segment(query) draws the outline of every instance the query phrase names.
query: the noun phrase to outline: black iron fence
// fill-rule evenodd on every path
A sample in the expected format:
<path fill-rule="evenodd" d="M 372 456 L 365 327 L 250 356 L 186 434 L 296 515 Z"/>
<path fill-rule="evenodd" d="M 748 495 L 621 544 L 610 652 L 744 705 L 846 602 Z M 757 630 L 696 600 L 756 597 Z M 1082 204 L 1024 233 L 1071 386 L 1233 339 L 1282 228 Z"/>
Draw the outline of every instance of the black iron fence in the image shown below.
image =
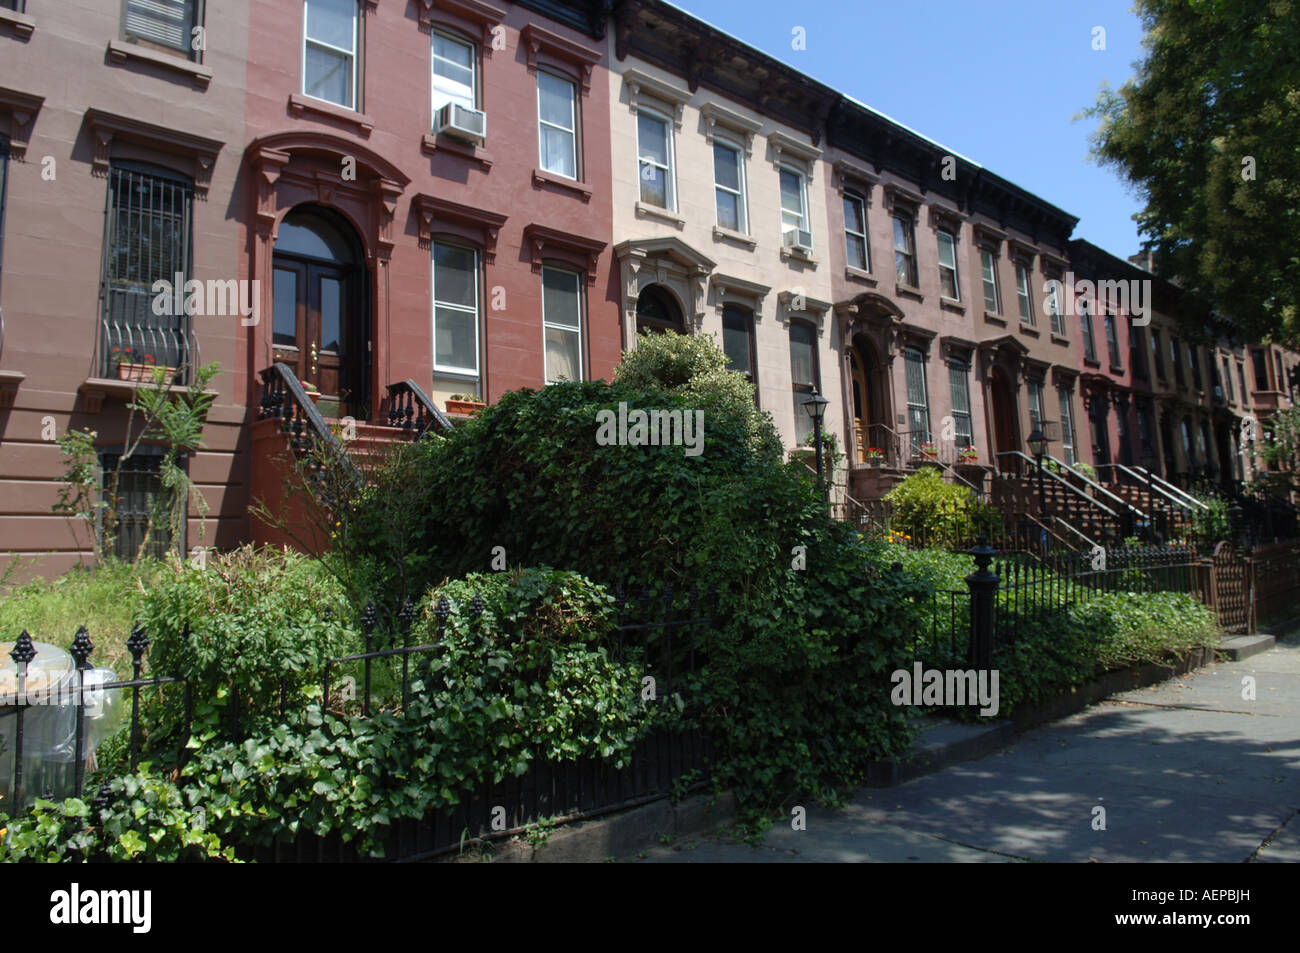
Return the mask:
<path fill-rule="evenodd" d="M 138 624 L 127 643 L 132 659 L 132 679 L 91 677 L 93 645 L 85 627 L 80 628 L 69 651 L 73 668 L 34 692 L 28 667 L 39 657 L 36 645 L 25 630 L 9 653 L 16 666 L 16 690 L 8 692 L 0 679 L 0 812 L 11 816 L 30 806 L 35 797 L 83 795 L 95 748 L 89 722 L 102 716 L 104 707 L 125 704 L 121 692 L 129 691 L 128 738 L 130 768 L 137 768 L 142 736 L 178 738 L 177 763 L 184 763 L 193 720 L 194 700 L 191 684 L 183 678 L 143 675 L 150 640 Z M 664 729 L 641 738 L 624 768 L 594 757 L 559 763 L 535 762 L 524 775 L 466 792 L 458 808 L 392 826 L 385 855 L 392 860 L 425 859 L 456 850 L 468 839 L 505 838 L 544 817 L 564 821 L 599 815 L 683 793 L 703 783 L 715 753 L 711 738 L 697 729 Z M 657 591 L 648 586 L 616 589 L 613 652 L 621 662 L 637 649 L 650 682 L 643 684 L 643 701 L 689 713 L 691 705 L 684 693 L 687 678 L 701 669 L 705 659 L 699 636 L 718 619 L 719 594 L 715 587 L 704 593 L 695 585 L 683 593 L 668 585 Z M 444 596 L 434 605 L 435 637 L 427 643 L 411 644 L 415 608 L 407 600 L 390 626 L 380 627 L 375 606 L 367 605 L 361 617 L 365 651 L 324 661 L 321 699 L 328 710 L 341 715 L 366 718 L 379 711 L 404 711 L 422 671 L 419 662 L 439 653 L 453 607 Z M 246 854 L 254 860 L 361 860 L 354 847 L 338 837 L 303 833 Z M 143 724 L 140 691 L 176 685 L 183 694 L 183 723 L 166 728 Z M 48 738 L 60 731 L 43 718 L 36 744 L 32 737 L 33 708 L 64 718 L 67 736 L 58 777 L 48 771 Z M 252 707 L 233 690 L 223 725 L 233 738 L 243 737 Z M 289 717 L 298 698 L 287 676 L 279 677 L 278 713 Z M 485 612 L 482 597 L 476 594 L 466 613 L 472 621 Z M 25 779 L 36 771 L 46 783 L 33 790 Z M 375 676 L 381 668 L 385 677 L 379 686 Z M 98 797 L 109 797 L 105 784 Z"/>

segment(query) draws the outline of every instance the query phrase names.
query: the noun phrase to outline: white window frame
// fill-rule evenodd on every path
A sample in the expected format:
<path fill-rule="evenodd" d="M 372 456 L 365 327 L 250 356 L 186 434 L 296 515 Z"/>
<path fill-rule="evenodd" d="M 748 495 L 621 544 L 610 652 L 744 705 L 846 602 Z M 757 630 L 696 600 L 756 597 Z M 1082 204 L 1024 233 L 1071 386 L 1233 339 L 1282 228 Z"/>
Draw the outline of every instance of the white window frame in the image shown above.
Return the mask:
<path fill-rule="evenodd" d="M 810 237 L 816 238 L 812 233 L 808 208 L 807 173 L 791 165 L 783 163 L 779 166 L 778 179 L 778 198 L 780 203 L 784 202 L 779 185 L 779 178 L 780 172 L 788 172 L 797 178 L 800 188 L 800 200 L 803 207 L 799 210 L 800 224 L 794 227 L 799 230 L 807 231 Z M 785 219 L 787 214 L 793 214 L 793 210 L 788 209 L 781 203 L 781 226 L 783 243 L 786 235 L 792 229 L 787 226 Z"/>
<path fill-rule="evenodd" d="M 1061 337 L 1067 336 L 1066 326 L 1061 304 L 1063 282 L 1060 277 L 1052 276 L 1048 278 L 1047 284 L 1049 295 L 1049 305 L 1048 309 L 1051 333 Z"/>
<path fill-rule="evenodd" d="M 998 254 L 986 248 L 981 248 L 981 279 L 986 312 L 995 315 L 1000 315 L 1002 306 L 998 273 Z M 990 282 L 990 275 L 993 288 L 994 309 L 988 310 L 987 289 Z M 988 266 L 988 274 L 985 274 L 986 261 Z"/>
<path fill-rule="evenodd" d="M 1015 263 L 1016 275 L 1016 288 L 1019 316 L 1022 323 L 1030 327 L 1036 327 L 1036 322 L 1032 299 L 1030 266 L 1018 259 Z"/>
<path fill-rule="evenodd" d="M 569 77 L 555 71 L 538 69 L 536 105 L 538 126 L 538 150 L 539 168 L 548 174 L 570 179 L 574 181 L 581 181 L 582 170 L 579 163 L 578 122 L 578 88 L 576 82 Z M 541 86 L 543 75 L 566 83 L 572 92 L 571 101 L 571 117 L 572 127 L 567 129 L 552 122 L 543 119 L 541 115 Z M 573 149 L 573 163 L 574 175 L 570 176 L 565 173 L 547 168 L 542 150 L 543 140 L 540 129 L 545 126 L 570 133 Z"/>
<path fill-rule="evenodd" d="M 652 207 L 660 207 L 644 200 L 641 190 L 643 167 L 649 165 L 659 169 L 664 176 L 666 205 L 662 209 L 671 212 L 677 212 L 677 192 L 675 178 L 675 124 L 673 119 L 654 109 L 638 105 L 637 112 L 637 200 Z M 656 161 L 647 158 L 642 152 L 640 134 L 640 120 L 642 115 L 663 124 L 665 132 L 665 150 L 667 165 L 663 166 Z"/>
<path fill-rule="evenodd" d="M 541 273 L 542 287 L 542 309 L 543 315 L 542 349 L 544 364 L 544 380 L 547 385 L 558 382 L 552 380 L 547 364 L 546 333 L 547 329 L 554 329 L 569 333 L 578 333 L 578 381 L 586 381 L 586 370 L 583 343 L 583 329 L 585 318 L 583 287 L 584 279 L 583 273 L 569 268 L 543 264 Z M 576 329 L 565 324 L 553 324 L 545 318 L 545 294 L 544 275 L 547 270 L 575 276 L 578 321 Z"/>
<path fill-rule="evenodd" d="M 439 92 L 437 87 L 438 79 L 435 70 L 436 62 L 439 58 L 434 50 L 437 38 L 470 48 L 470 69 L 472 73 L 472 82 L 470 92 L 470 100 L 466 107 L 477 111 L 479 91 L 479 53 L 477 44 L 450 32 L 442 30 L 431 31 L 430 48 L 431 108 L 434 119 L 441 108 L 449 103 L 461 101 L 457 98 L 447 98 L 446 102 L 439 104 L 437 100 Z"/>
<path fill-rule="evenodd" d="M 716 199 L 718 190 L 736 197 L 737 203 L 737 231 L 742 234 L 749 234 L 747 203 L 747 189 L 745 161 L 746 152 L 742 146 L 725 137 L 714 134 L 712 147 L 721 147 L 733 153 L 736 157 L 739 190 L 734 190 L 728 186 L 722 185 L 718 180 L 715 150 L 714 155 L 715 219 L 717 215 Z M 718 222 L 719 228 L 727 228 Z"/>
<path fill-rule="evenodd" d="M 870 272 L 871 268 L 871 257 L 869 243 L 867 236 L 868 230 L 865 198 L 856 191 L 846 189 L 842 195 L 844 201 L 856 203 L 860 211 L 863 231 L 858 232 L 849 227 L 849 223 L 845 221 L 845 230 L 846 238 L 845 245 L 846 261 L 848 257 L 848 237 L 852 236 L 860 239 L 863 246 L 863 254 L 865 261 L 861 265 L 853 261 L 848 262 L 848 267 Z"/>
<path fill-rule="evenodd" d="M 938 264 L 940 276 L 940 293 L 942 297 L 952 301 L 961 301 L 960 275 L 958 247 L 959 243 L 958 236 L 951 230 L 939 227 L 936 231 L 936 240 L 939 253 Z M 943 273 L 946 267 L 942 261 L 942 244 L 945 237 L 951 242 L 953 286 L 954 294 L 950 297 L 943 292 Z"/>
<path fill-rule="evenodd" d="M 311 0 L 303 0 L 302 17 L 302 52 L 301 61 L 302 83 L 302 93 L 305 97 L 351 111 L 360 112 L 360 100 L 358 84 L 358 64 L 360 40 L 360 0 L 354 4 L 352 37 L 353 49 L 348 51 L 325 42 L 313 39 L 307 36 L 308 12 Z M 340 54 L 348 56 L 350 61 L 350 76 L 351 106 L 314 96 L 308 92 L 307 57 L 308 44 Z"/>
<path fill-rule="evenodd" d="M 458 375 L 471 375 L 477 378 L 480 374 L 481 350 L 481 327 L 482 321 L 479 276 L 480 261 L 478 249 L 470 245 L 435 240 L 431 244 L 430 253 L 432 306 L 431 311 L 432 354 L 434 372 Z M 440 305 L 437 295 L 436 272 L 436 251 L 438 244 L 472 252 L 474 259 L 474 283 L 475 303 L 472 309 L 458 303 L 442 303 L 443 308 L 464 313 L 472 313 L 474 317 L 475 337 L 474 353 L 475 365 L 472 369 L 441 364 L 437 363 L 437 311 Z"/>

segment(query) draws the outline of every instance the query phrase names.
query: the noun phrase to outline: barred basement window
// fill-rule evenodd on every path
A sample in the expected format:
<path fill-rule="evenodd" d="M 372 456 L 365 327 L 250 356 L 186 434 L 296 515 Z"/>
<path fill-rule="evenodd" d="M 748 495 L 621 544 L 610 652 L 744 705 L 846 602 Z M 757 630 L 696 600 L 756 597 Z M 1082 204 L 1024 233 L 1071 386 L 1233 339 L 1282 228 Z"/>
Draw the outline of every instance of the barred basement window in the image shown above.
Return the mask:
<path fill-rule="evenodd" d="M 142 445 L 130 457 L 117 477 L 116 534 L 113 551 L 118 558 L 128 561 L 135 559 L 148 532 L 149 540 L 142 555 L 160 558 L 166 554 L 172 542 L 163 500 L 159 470 L 163 457 L 162 448 Z M 110 451 L 99 455 L 103 476 L 102 489 L 104 500 L 113 509 L 109 496 L 120 453 Z"/>
<path fill-rule="evenodd" d="M 190 325 L 182 307 L 177 315 L 174 299 L 160 316 L 153 308 L 154 283 L 161 280 L 182 289 L 192 270 L 193 183 L 161 169 L 126 163 L 115 164 L 110 168 L 101 292 L 101 374 L 116 378 L 121 364 L 180 368 L 188 363 Z"/>
<path fill-rule="evenodd" d="M 126 0 L 125 21 L 125 32 L 127 36 L 139 38 L 183 53 L 194 59 L 200 45 L 196 41 L 195 29 L 201 25 L 199 0 Z"/>

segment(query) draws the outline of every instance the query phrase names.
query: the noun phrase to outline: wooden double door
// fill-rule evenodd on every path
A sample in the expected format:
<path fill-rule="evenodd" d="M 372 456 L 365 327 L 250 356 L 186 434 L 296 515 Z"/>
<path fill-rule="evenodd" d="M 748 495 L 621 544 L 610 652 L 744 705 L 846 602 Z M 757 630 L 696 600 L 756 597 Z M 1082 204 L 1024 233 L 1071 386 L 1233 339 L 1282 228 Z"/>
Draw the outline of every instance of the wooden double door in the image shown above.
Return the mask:
<path fill-rule="evenodd" d="M 332 416 L 354 415 L 359 419 L 367 419 L 369 328 L 365 306 L 364 273 L 355 244 L 339 224 L 320 211 L 293 211 L 280 226 L 273 261 L 274 301 L 273 332 L 273 360 L 293 367 L 301 381 L 314 385 L 321 394 L 322 408 Z"/>

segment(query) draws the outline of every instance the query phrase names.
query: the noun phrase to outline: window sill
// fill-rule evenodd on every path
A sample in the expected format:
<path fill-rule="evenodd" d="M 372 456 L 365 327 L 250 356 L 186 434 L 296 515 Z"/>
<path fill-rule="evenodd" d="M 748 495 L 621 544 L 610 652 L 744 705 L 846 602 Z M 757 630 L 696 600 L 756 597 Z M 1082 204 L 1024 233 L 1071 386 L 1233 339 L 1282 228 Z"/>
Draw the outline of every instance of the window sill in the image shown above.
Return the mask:
<path fill-rule="evenodd" d="M 713 237 L 715 241 L 725 241 L 740 245 L 751 250 L 757 248 L 757 241 L 749 235 L 719 226 L 713 226 Z"/>
<path fill-rule="evenodd" d="M 32 16 L 5 9 L 0 9 L 0 23 L 8 26 L 16 37 L 25 41 L 31 36 L 35 29 L 36 21 Z"/>
<path fill-rule="evenodd" d="M 1053 333 L 1049 336 L 1052 342 L 1060 345 L 1068 347 L 1070 343 L 1069 339 L 1057 334 Z"/>
<path fill-rule="evenodd" d="M 206 90 L 209 86 L 213 76 L 213 69 L 177 55 L 171 55 L 142 46 L 119 40 L 111 40 L 108 45 L 108 55 L 114 63 L 123 63 L 132 60 L 146 63 L 187 76 L 191 79 L 196 87 Z"/>
<path fill-rule="evenodd" d="M 1019 325 L 1019 332 L 1035 337 L 1041 337 L 1041 332 L 1036 327 L 1031 324 L 1027 323 L 1022 320 Z"/>
<path fill-rule="evenodd" d="M 440 152 L 452 154 L 480 163 L 483 171 L 487 172 L 493 164 L 493 157 L 483 149 L 446 136 L 435 136 L 431 134 L 424 134 L 422 141 L 422 151 L 429 155 L 434 155 Z"/>
<path fill-rule="evenodd" d="M 1099 361 L 1094 358 L 1085 357 L 1083 363 L 1087 366 L 1093 368 L 1100 369 L 1101 366 Z"/>
<path fill-rule="evenodd" d="M 966 307 L 958 300 L 942 296 L 940 298 L 940 307 L 945 310 L 964 315 L 966 311 Z"/>
<path fill-rule="evenodd" d="M 362 113 L 322 101 L 316 100 L 302 94 L 294 93 L 289 96 L 288 104 L 290 113 L 297 118 L 301 118 L 304 114 L 309 114 L 314 118 L 318 117 L 330 119 L 349 125 L 363 138 L 369 138 L 375 124 L 370 117 Z"/>
<path fill-rule="evenodd" d="M 1008 322 L 998 314 L 994 312 L 985 311 L 984 316 L 986 323 L 994 324 L 1002 327 L 1006 327 Z"/>
<path fill-rule="evenodd" d="M 847 279 L 857 281 L 868 285 L 875 288 L 879 284 L 869 271 L 865 271 L 851 266 L 847 266 L 845 274 Z"/>
<path fill-rule="evenodd" d="M 902 284 L 896 284 L 896 296 L 911 298 L 919 302 L 924 302 L 924 296 L 920 289 L 913 286 Z"/>
<path fill-rule="evenodd" d="M 589 201 L 593 191 L 591 187 L 580 181 L 568 178 L 548 172 L 539 168 L 535 168 L 532 174 L 535 185 L 549 184 L 579 194 L 584 202 Z"/>
<path fill-rule="evenodd" d="M 126 399 L 131 398 L 138 389 L 152 386 L 152 382 L 142 381 L 127 381 L 93 377 L 89 377 L 82 382 L 78 389 L 84 399 L 84 408 L 87 413 L 100 413 L 106 396 Z M 170 385 L 167 390 L 172 394 L 184 394 L 189 391 L 186 385 Z M 220 395 L 216 390 L 208 389 L 203 393 L 215 397 Z"/>
<path fill-rule="evenodd" d="M 807 267 L 815 270 L 819 263 L 819 261 L 809 253 L 796 251 L 788 247 L 782 247 L 780 255 L 783 261 L 798 263 Z"/>
<path fill-rule="evenodd" d="M 1122 375 L 1124 371 L 1123 367 L 1112 364 L 1109 369 L 1112 374 L 1118 374 Z"/>
<path fill-rule="evenodd" d="M 672 224 L 679 229 L 685 228 L 685 219 L 668 210 L 639 201 L 635 204 L 635 210 L 638 217 L 651 217 Z"/>

